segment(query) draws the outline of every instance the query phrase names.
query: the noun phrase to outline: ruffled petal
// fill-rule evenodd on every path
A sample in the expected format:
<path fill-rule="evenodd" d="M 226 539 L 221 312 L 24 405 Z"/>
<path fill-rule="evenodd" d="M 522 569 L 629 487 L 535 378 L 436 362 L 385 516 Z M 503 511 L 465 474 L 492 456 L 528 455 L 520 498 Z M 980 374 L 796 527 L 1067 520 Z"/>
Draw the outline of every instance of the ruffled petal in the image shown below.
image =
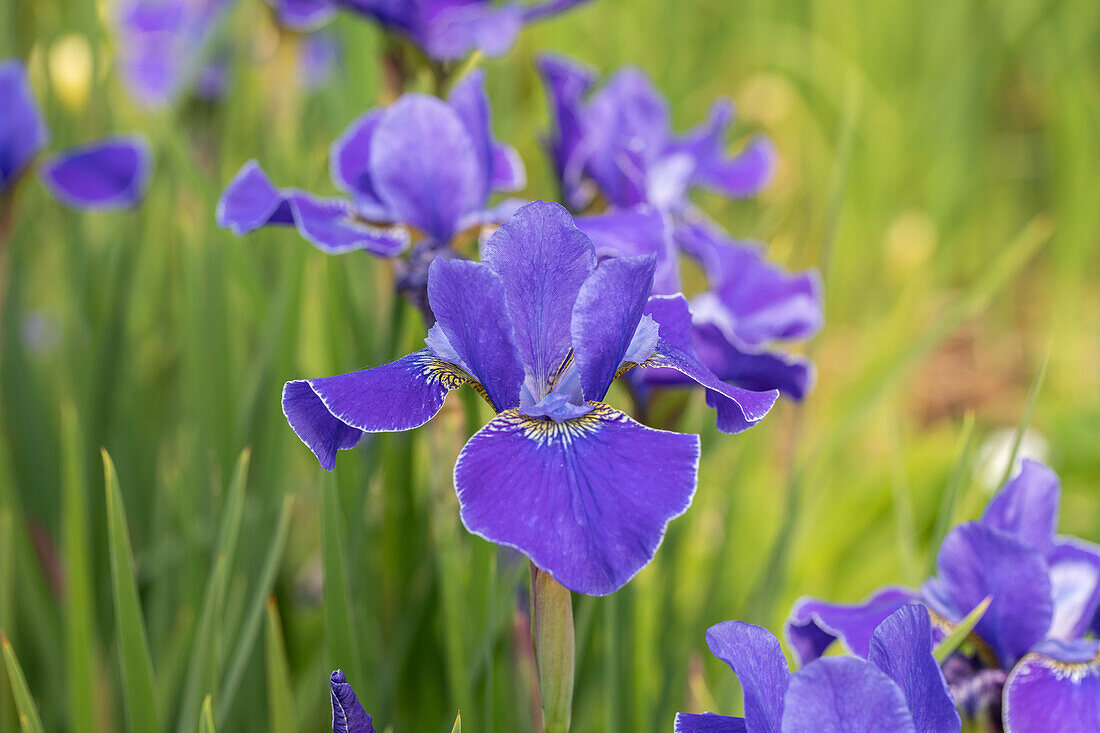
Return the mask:
<path fill-rule="evenodd" d="M 778 398 L 778 391 L 755 392 L 727 384 L 718 379 L 697 357 L 692 340 L 691 313 L 683 296 L 657 296 L 650 299 L 645 310 L 660 326 L 660 338 L 655 353 L 641 367 L 668 367 L 679 371 L 707 389 L 706 403 L 718 411 L 717 427 L 723 432 L 736 433 L 752 427 L 768 413 Z"/>
<path fill-rule="evenodd" d="M 1047 633 L 1047 637 L 1068 641 L 1080 638 L 1089 630 L 1090 623 L 1100 608 L 1100 547 L 1075 538 L 1057 538 L 1048 559 L 1053 601 L 1053 615 L 1050 628 Z"/>
<path fill-rule="evenodd" d="M 371 158 L 375 133 L 386 110 L 371 110 L 353 121 L 332 144 L 329 151 L 330 177 L 338 189 L 353 197 L 358 205 L 364 205 L 381 213 L 386 211 L 386 205 L 379 196 L 371 172 Z"/>
<path fill-rule="evenodd" d="M 337 7 L 331 0 L 268 0 L 277 10 L 280 23 L 285 27 L 292 30 L 303 32 L 315 31 L 330 21 L 336 13 Z"/>
<path fill-rule="evenodd" d="M 463 215 L 480 208 L 483 203 L 480 166 L 468 132 L 460 119 L 444 101 L 421 94 L 406 94 L 387 109 L 374 131 L 370 144 L 369 163 L 372 185 L 377 196 L 398 219 L 420 229 L 438 241 L 447 242 L 455 235 L 457 224 Z"/>
<path fill-rule="evenodd" d="M 671 222 L 667 216 L 655 209 L 643 206 L 624 210 L 615 210 L 600 214 L 575 218 L 577 226 L 592 239 L 598 258 L 655 255 L 657 260 L 653 286 L 653 294 L 672 295 L 682 291 L 678 253 L 673 239 Z"/>
<path fill-rule="evenodd" d="M 676 713 L 674 733 L 747 733 L 745 718 L 731 717 L 710 713 L 698 714 Z"/>
<path fill-rule="evenodd" d="M 782 726 L 782 733 L 845 733 L 849 731 L 873 731 L 877 733 L 914 733 L 915 729 L 902 691 L 885 673 L 869 662 L 851 657 L 828 657 L 813 661 L 792 677 L 785 699 Z"/>
<path fill-rule="evenodd" d="M 618 258 L 606 260 L 589 276 L 580 289 L 572 312 L 571 331 L 576 364 L 579 370 L 582 393 L 587 400 L 603 400 L 626 355 L 646 305 L 652 285 L 656 259 L 651 255 L 642 257 Z"/>
<path fill-rule="evenodd" d="M 981 519 L 983 524 L 1015 536 L 1022 542 L 1037 549 L 1045 555 L 1052 551 L 1054 536 L 1057 528 L 1060 498 L 1060 479 L 1050 468 L 1036 461 L 1025 459 L 1022 463 L 1020 472 L 999 491 L 989 503 Z"/>
<path fill-rule="evenodd" d="M 473 376 L 484 388 L 491 403 L 498 412 L 518 406 L 524 373 L 516 345 L 514 330 L 505 305 L 505 283 L 488 265 L 457 259 L 436 259 L 429 268 L 427 292 L 430 304 L 438 325 Z"/>
<path fill-rule="evenodd" d="M 592 403 L 593 410 L 580 417 L 562 422 L 522 416 L 514 409 L 497 416 L 468 442 L 458 457 L 454 476 L 463 522 L 469 531 L 495 543 L 518 549 L 567 588 L 589 595 L 606 595 L 620 588 L 651 560 L 670 521 L 689 507 L 696 487 L 699 450 L 698 437 L 650 429 L 603 403 Z"/>
<path fill-rule="evenodd" d="M 40 172 L 43 182 L 54 197 L 72 207 L 92 209 L 115 209 L 135 206 L 142 198 L 147 188 L 152 166 L 152 157 L 148 141 L 139 136 L 106 139 L 65 152 L 46 162 Z"/>
<path fill-rule="evenodd" d="M 348 374 L 324 378 L 295 380 L 285 384 L 282 400 L 284 415 L 292 428 L 328 471 L 334 469 L 336 451 L 354 447 L 364 432 L 384 432 L 408 430 L 427 423 L 442 407 L 447 393 L 469 381 L 469 376 L 460 368 L 436 358 L 427 348 L 385 365 Z"/>
<path fill-rule="evenodd" d="M 0 117 L 0 191 L 8 187 L 23 172 L 33 159 L 47 144 L 48 132 L 22 63 L 11 60 L 0 63 L 0 109 L 5 110 Z"/>
<path fill-rule="evenodd" d="M 1002 716 L 1006 733 L 1030 733 L 1037 730 L 1046 733 L 1071 733 L 1100 730 L 1100 643 L 1095 640 L 1083 640 L 1071 643 L 1046 642 L 1023 658 L 1015 667 L 1005 683 Z"/>
<path fill-rule="evenodd" d="M 571 208 L 580 209 L 587 205 L 593 192 L 584 186 L 582 178 L 586 156 L 584 141 L 586 127 L 584 117 L 584 97 L 594 84 L 596 77 L 594 72 L 567 59 L 553 56 L 543 56 L 538 61 L 538 68 L 548 95 L 553 119 L 553 127 L 547 141 L 559 181 L 562 186 L 563 199 Z"/>
<path fill-rule="evenodd" d="M 216 219 L 219 227 L 228 229 L 239 237 L 268 225 L 294 225 L 294 218 L 289 201 L 289 195 L 274 186 L 256 160 L 250 160 L 238 172 L 223 192 L 217 204 Z"/>
<path fill-rule="evenodd" d="M 737 621 L 730 621 L 711 626 L 706 635 L 707 644 L 713 654 L 727 663 L 738 677 L 743 691 L 746 729 L 750 733 L 771 733 L 779 730 L 783 714 L 785 696 L 792 677 L 778 640 L 767 629 Z"/>
<path fill-rule="evenodd" d="M 369 224 L 357 218 L 348 202 L 340 198 L 324 199 L 298 192 L 288 196 L 289 205 L 299 232 L 307 241 L 328 254 L 339 254 L 361 249 L 382 257 L 394 257 L 402 253 L 410 244 L 409 232 L 401 227 L 380 227 Z"/>
<path fill-rule="evenodd" d="M 374 733 L 371 716 L 365 712 L 351 686 L 346 680 L 344 673 L 338 669 L 331 674 L 330 683 L 332 714 L 332 727 L 334 733 Z"/>
<path fill-rule="evenodd" d="M 958 622 L 987 597 L 992 597 L 991 604 L 975 628 L 976 634 L 990 646 L 1003 667 L 1007 668 L 1043 638 L 1050 626 L 1053 611 L 1049 568 L 1041 553 L 1012 536 L 978 522 L 970 522 L 958 526 L 948 534 L 941 545 L 937 559 L 938 577 L 926 584 L 925 600 L 950 622 Z"/>
<path fill-rule="evenodd" d="M 801 599 L 795 603 L 786 622 L 785 631 L 788 642 L 798 657 L 800 664 L 805 665 L 823 655 L 833 641 L 839 640 L 850 653 L 865 658 L 869 653 L 871 639 L 875 630 L 883 621 L 900 608 L 919 599 L 915 591 L 901 587 L 887 587 L 877 591 L 859 604 L 838 604 L 807 597 Z"/>
<path fill-rule="evenodd" d="M 574 304 L 582 285 L 596 266 L 595 255 L 591 240 L 577 228 L 567 211 L 557 203 L 537 201 L 524 206 L 492 235 L 482 248 L 482 260 L 503 279 L 508 311 L 515 328 L 516 343 L 527 374 L 527 385 L 536 402 L 548 392 L 554 378 L 572 346 L 570 326 Z"/>
<path fill-rule="evenodd" d="M 916 733 L 956 733 L 961 730 L 961 721 L 946 681 L 938 663 L 932 654 L 933 634 L 928 610 L 923 605 L 909 604 L 899 609 L 887 618 L 875 631 L 871 639 L 868 659 L 888 675 L 903 692 L 910 711 Z"/>

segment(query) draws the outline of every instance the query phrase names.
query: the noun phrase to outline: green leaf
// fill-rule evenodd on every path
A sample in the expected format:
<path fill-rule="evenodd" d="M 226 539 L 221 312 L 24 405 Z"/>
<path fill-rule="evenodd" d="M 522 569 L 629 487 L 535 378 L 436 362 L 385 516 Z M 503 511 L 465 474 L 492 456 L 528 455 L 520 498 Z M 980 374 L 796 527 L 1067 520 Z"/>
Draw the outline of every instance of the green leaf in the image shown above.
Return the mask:
<path fill-rule="evenodd" d="M 326 475 L 322 482 L 321 534 L 323 577 L 323 602 L 326 640 L 330 667 L 344 667 L 354 671 L 356 679 L 367 679 L 366 674 L 361 674 L 359 650 L 353 621 L 342 520 L 336 483 L 332 475 Z"/>
<path fill-rule="evenodd" d="M 1000 482 L 997 487 L 1003 486 L 1011 478 L 1018 457 L 1022 442 L 1032 417 L 1039 393 L 1043 384 L 1053 349 L 1049 348 L 1031 386 L 1027 403 L 1024 414 L 1015 432 L 1012 448 Z"/>
<path fill-rule="evenodd" d="M 44 729 L 35 703 L 28 688 L 23 672 L 12 647 L 4 631 L 0 628 L 0 644 L 16 705 L 21 726 L 23 733 L 44 733 Z"/>
<path fill-rule="evenodd" d="M 159 730 L 158 721 L 156 688 L 145 623 L 139 600 L 130 539 L 116 469 L 106 449 L 100 449 L 104 467 L 109 549 L 116 622 L 116 632 L 123 682 L 123 692 L 128 726 L 132 733 L 146 733 Z"/>
<path fill-rule="evenodd" d="M 267 602 L 265 645 L 269 709 L 269 730 L 273 733 L 293 733 L 297 730 L 292 688 L 290 682 L 290 675 L 281 623 L 275 598 L 271 596 Z"/>
<path fill-rule="evenodd" d="M 200 733 L 216 733 L 216 728 L 213 715 L 212 700 L 211 696 L 207 695 L 204 699 L 202 705 L 199 729 Z"/>
<path fill-rule="evenodd" d="M 65 668 L 67 677 L 69 722 L 76 733 L 90 733 L 94 730 L 95 624 L 92 588 L 91 549 L 88 533 L 87 483 L 84 471 L 84 446 L 75 409 L 71 404 L 64 404 L 61 413 L 62 477 L 62 549 L 66 586 L 64 623 L 65 627 L 66 655 Z"/>
<path fill-rule="evenodd" d="M 948 636 L 935 647 L 933 654 L 938 663 L 943 664 L 947 657 L 963 643 L 986 612 L 992 600 L 992 596 L 988 596 L 977 606 L 958 624 Z"/>
<path fill-rule="evenodd" d="M 459 713 L 456 717 L 456 719 L 451 733 L 461 733 L 461 714 Z"/>

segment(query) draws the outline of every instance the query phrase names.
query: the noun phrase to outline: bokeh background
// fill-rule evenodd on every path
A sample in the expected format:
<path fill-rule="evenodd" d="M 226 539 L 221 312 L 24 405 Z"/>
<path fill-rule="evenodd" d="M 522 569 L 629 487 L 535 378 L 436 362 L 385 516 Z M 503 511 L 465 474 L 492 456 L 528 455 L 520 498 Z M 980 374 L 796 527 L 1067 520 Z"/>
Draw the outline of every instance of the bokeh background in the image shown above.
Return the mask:
<path fill-rule="evenodd" d="M 294 77 L 303 39 L 277 28 L 263 0 L 238 0 L 223 33 L 231 48 L 229 92 L 218 102 L 185 98 L 165 111 L 135 105 L 120 82 L 112 2 L 0 0 L 0 57 L 25 59 L 57 149 L 111 132 L 140 131 L 153 143 L 157 165 L 146 202 L 136 211 L 86 216 L 63 208 L 31 177 L 17 190 L 4 249 L 0 375 L 0 623 L 13 643 L 48 730 L 119 730 L 125 725 L 119 643 L 134 631 L 118 623 L 112 590 L 102 446 L 116 465 L 163 729 L 194 730 L 206 694 L 220 730 L 322 730 L 329 725 L 327 674 L 343 666 L 375 721 L 400 732 L 449 731 L 458 709 L 469 731 L 532 731 L 533 677 L 523 610 L 526 563 L 466 534 L 458 521 L 450 468 L 466 434 L 465 401 L 452 395 L 443 422 L 413 435 L 380 436 L 342 457 L 328 476 L 282 420 L 278 396 L 286 379 L 360 369 L 424 337 L 417 314 L 393 298 L 389 267 L 363 253 L 326 258 L 287 229 L 238 239 L 215 226 L 214 206 L 222 187 L 248 158 L 259 158 L 278 183 L 328 192 L 327 144 L 382 94 L 379 32 L 352 15 L 333 25 L 342 42 L 341 68 L 326 86 L 310 91 Z M 1017 426 L 1028 422 L 1024 451 L 1047 458 L 1063 479 L 1062 530 L 1100 541 L 1100 4 L 1086 0 L 599 0 L 528 31 L 508 56 L 485 62 L 499 138 L 518 147 L 528 166 L 530 199 L 557 193 L 540 141 L 549 117 L 532 61 L 543 51 L 567 53 L 606 73 L 628 63 L 644 68 L 668 97 L 679 130 L 703 120 L 712 98 L 728 95 L 738 103 L 738 136 L 763 131 L 774 139 L 781 163 L 767 192 L 741 203 L 702 198 L 701 206 L 736 235 L 766 242 L 771 257 L 791 268 L 821 267 L 826 282 L 826 328 L 807 349 L 818 363 L 818 386 L 801 408 L 784 401 L 760 427 L 740 436 L 718 435 L 700 394 L 670 400 L 681 430 L 703 432 L 704 454 L 695 506 L 673 525 L 653 564 L 609 599 L 578 598 L 576 731 L 670 731 L 675 710 L 739 711 L 737 680 L 704 650 L 706 626 L 734 617 L 779 629 L 792 602 L 803 593 L 856 601 L 883 582 L 919 583 L 947 526 L 976 515 L 1004 473 Z M 0 730 L 17 726 L 6 679 L 0 674 Z M 247 481 L 233 481 L 235 461 L 249 448 Z"/>

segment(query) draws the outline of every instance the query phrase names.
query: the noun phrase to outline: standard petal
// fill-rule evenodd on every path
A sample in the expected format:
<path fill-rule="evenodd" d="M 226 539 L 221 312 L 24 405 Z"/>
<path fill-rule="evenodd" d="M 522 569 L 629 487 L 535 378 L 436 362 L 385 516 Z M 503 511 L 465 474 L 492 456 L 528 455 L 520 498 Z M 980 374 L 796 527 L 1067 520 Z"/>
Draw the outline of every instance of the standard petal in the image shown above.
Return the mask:
<path fill-rule="evenodd" d="M 596 76 L 594 72 L 565 58 L 552 56 L 543 56 L 538 61 L 538 69 L 547 92 L 554 122 L 552 130 L 547 140 L 558 178 L 562 186 L 563 200 L 574 209 L 584 208 L 591 198 L 591 192 L 582 184 L 582 175 L 587 154 L 584 143 L 586 124 L 584 117 L 584 97 L 595 82 Z"/>
<path fill-rule="evenodd" d="M 1004 687 L 1002 717 L 1006 733 L 1030 733 L 1037 730 L 1046 733 L 1071 733 L 1100 730 L 1100 643 L 1095 640 L 1083 640 L 1071 643 L 1046 642 L 1020 661 L 1009 676 Z"/>
<path fill-rule="evenodd" d="M 727 384 L 718 379 L 697 357 L 692 341 L 691 314 L 683 295 L 671 296 L 656 296 L 650 299 L 645 310 L 660 326 L 660 339 L 655 352 L 642 367 L 668 367 L 679 371 L 707 389 L 706 403 L 718 411 L 717 427 L 723 432 L 732 433 L 740 432 L 753 426 L 767 414 L 778 398 L 778 391 L 755 392 Z"/>
<path fill-rule="evenodd" d="M 738 677 L 743 691 L 746 729 L 750 733 L 777 733 L 780 729 L 783 713 L 784 700 L 791 678 L 791 674 L 777 638 L 764 628 L 737 621 L 730 621 L 711 626 L 706 635 L 707 644 L 713 654 L 727 663 Z"/>
<path fill-rule="evenodd" d="M 387 109 L 374 131 L 370 144 L 369 163 L 374 191 L 399 220 L 417 227 L 438 241 L 449 242 L 461 217 L 479 208 L 484 200 L 481 195 L 481 169 L 470 137 L 461 120 L 444 101 L 421 94 L 407 94 Z"/>
<path fill-rule="evenodd" d="M 674 733 L 747 733 L 745 718 L 723 716 L 711 713 L 698 714 L 676 713 Z"/>
<path fill-rule="evenodd" d="M 743 388 L 758 391 L 776 389 L 787 398 L 801 401 L 812 388 L 815 378 L 814 363 L 805 357 L 768 350 L 750 350 L 732 343 L 727 339 L 722 330 L 711 323 L 697 321 L 693 323 L 694 342 L 700 358 L 722 381 L 731 382 Z"/>
<path fill-rule="evenodd" d="M 1063 538 L 1057 538 L 1048 559 L 1052 589 L 1053 615 L 1050 628 L 1047 633 L 1047 637 L 1067 641 L 1081 638 L 1087 631 L 1100 606 L 1100 547 L 1075 538 Z"/>
<path fill-rule="evenodd" d="M 571 331 L 576 363 L 580 373 L 582 393 L 586 400 L 602 400 L 615 377 L 626 355 L 646 305 L 652 285 L 656 258 L 651 256 L 607 259 L 589 276 L 580 289 L 572 312 Z"/>
<path fill-rule="evenodd" d="M 48 133 L 23 64 L 13 60 L 0 63 L 0 109 L 5 110 L 0 117 L 0 191 L 8 187 L 28 165 L 47 143 Z"/>
<path fill-rule="evenodd" d="M 510 145 L 499 143 L 494 143 L 492 150 L 491 190 L 502 192 L 514 192 L 519 191 L 526 187 L 527 181 L 525 166 L 522 159 L 516 149 Z"/>
<path fill-rule="evenodd" d="M 399 255 L 408 247 L 410 240 L 408 231 L 401 227 L 378 227 L 357 218 L 348 202 L 340 198 L 323 199 L 297 191 L 288 198 L 294 220 L 299 232 L 307 241 L 328 254 L 339 254 L 361 249 L 366 250 L 381 257 L 393 257 Z"/>
<path fill-rule="evenodd" d="M 354 198 L 358 204 L 365 204 L 369 207 L 385 211 L 386 205 L 378 195 L 371 171 L 371 157 L 375 133 L 386 110 L 371 110 L 353 121 L 330 146 L 329 155 L 330 177 L 337 188 Z"/>
<path fill-rule="evenodd" d="M 330 679 L 331 704 L 332 708 L 332 727 L 334 733 L 374 733 L 371 716 L 365 712 L 358 700 L 354 691 L 342 671 L 338 669 L 332 672 Z"/>
<path fill-rule="evenodd" d="M 606 595 L 620 588 L 651 560 L 664 535 L 667 524 L 689 507 L 696 487 L 699 450 L 699 437 L 649 429 L 603 403 L 593 403 L 593 409 L 583 416 L 562 422 L 526 417 L 513 410 L 502 413 L 471 438 L 460 454 L 453 473 L 463 521 L 468 530 L 490 541 L 519 550 L 566 587 L 587 595 Z"/>
<path fill-rule="evenodd" d="M 296 380 L 285 384 L 282 401 L 284 414 L 291 427 L 327 470 L 333 470 L 337 451 L 354 447 L 364 432 L 383 432 L 408 430 L 427 423 L 442 407 L 447 393 L 469 381 L 469 376 L 460 368 L 436 358 L 427 348 L 385 365 L 334 377 Z"/>
<path fill-rule="evenodd" d="M 217 204 L 216 219 L 219 227 L 228 229 L 239 237 L 268 225 L 294 225 L 294 218 L 287 195 L 273 185 L 256 160 L 250 160 L 243 166 L 223 192 Z"/>
<path fill-rule="evenodd" d="M 576 225 L 592 239 L 598 258 L 655 255 L 657 260 L 653 286 L 653 294 L 672 295 L 682 291 L 678 254 L 672 235 L 672 227 L 668 217 L 655 209 L 643 206 L 625 210 L 617 210 L 590 216 L 576 217 Z"/>
<path fill-rule="evenodd" d="M 1048 565 L 1041 554 L 1015 537 L 977 522 L 970 522 L 958 526 L 948 534 L 941 545 L 937 559 L 938 577 L 931 582 L 924 599 L 950 622 L 958 622 L 987 597 L 992 597 L 991 604 L 975 628 L 975 633 L 990 646 L 1003 667 L 1007 668 L 1044 637 L 1052 618 L 1052 594 Z"/>
<path fill-rule="evenodd" d="M 928 610 L 920 604 L 911 604 L 901 607 L 878 626 L 871 639 L 868 659 L 888 675 L 903 692 L 909 708 L 916 733 L 957 733 L 961 728 L 961 722 L 946 681 L 938 663 L 932 654 L 933 644 L 932 627 Z"/>
<path fill-rule="evenodd" d="M 463 123 L 475 150 L 478 163 L 479 202 L 478 207 L 482 207 L 490 195 L 493 166 L 494 142 L 492 132 L 492 115 L 484 84 L 485 74 L 484 69 L 477 69 L 466 75 L 451 91 L 447 101 Z"/>
<path fill-rule="evenodd" d="M 785 633 L 789 644 L 797 655 L 801 664 L 805 665 L 823 655 L 834 640 L 840 640 L 844 647 L 851 653 L 864 658 L 868 656 L 872 637 L 876 628 L 889 616 L 903 606 L 918 600 L 917 594 L 912 590 L 901 587 L 886 587 L 877 591 L 859 604 L 838 604 L 807 597 L 796 602 L 791 611 L 785 626 Z"/>
<path fill-rule="evenodd" d="M 1020 472 L 999 491 L 989 503 L 981 520 L 983 524 L 1016 536 L 1020 541 L 1037 549 L 1045 555 L 1051 551 L 1058 521 L 1060 497 L 1060 479 L 1050 468 L 1036 461 L 1026 459 L 1022 461 Z"/>
<path fill-rule="evenodd" d="M 527 374 L 527 385 L 537 401 L 548 392 L 553 379 L 572 346 L 570 329 L 573 308 L 582 285 L 596 266 L 595 254 L 591 240 L 577 228 L 567 211 L 557 203 L 537 201 L 524 206 L 492 235 L 482 248 L 482 260 L 503 279 L 508 310 L 515 328 L 516 343 Z"/>
<path fill-rule="evenodd" d="M 505 306 L 505 286 L 500 277 L 486 265 L 465 260 L 437 258 L 430 267 L 427 288 L 429 302 L 438 324 L 456 352 L 485 390 L 494 408 L 499 412 L 517 406 L 524 377 L 523 368 L 517 351 L 513 327 Z"/>
<path fill-rule="evenodd" d="M 92 209 L 113 209 L 136 206 L 146 191 L 152 166 L 152 158 L 148 142 L 143 137 L 133 136 L 107 139 L 62 153 L 45 163 L 41 169 L 42 180 L 53 196 L 69 206 Z"/>
<path fill-rule="evenodd" d="M 285 27 L 295 31 L 308 32 L 315 31 L 332 19 L 337 9 L 332 0 L 268 0 L 277 10 L 280 23 Z"/>
<path fill-rule="evenodd" d="M 847 733 L 851 731 L 873 731 L 877 733 L 914 733 L 915 729 L 902 691 L 885 673 L 869 662 L 851 657 L 828 657 L 813 661 L 792 677 L 785 699 L 782 726 L 783 733 Z"/>

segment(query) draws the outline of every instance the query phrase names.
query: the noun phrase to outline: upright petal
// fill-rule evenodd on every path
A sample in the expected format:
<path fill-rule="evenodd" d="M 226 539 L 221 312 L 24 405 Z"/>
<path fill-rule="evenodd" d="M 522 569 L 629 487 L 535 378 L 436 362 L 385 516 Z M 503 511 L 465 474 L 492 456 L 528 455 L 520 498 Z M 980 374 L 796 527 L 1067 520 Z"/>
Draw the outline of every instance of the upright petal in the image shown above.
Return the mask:
<path fill-rule="evenodd" d="M 332 144 L 329 151 L 330 177 L 337 188 L 354 198 L 358 204 L 365 204 L 382 212 L 386 211 L 386 205 L 379 196 L 372 174 L 371 164 L 373 144 L 378 125 L 385 114 L 385 110 L 371 110 L 354 120 Z"/>
<path fill-rule="evenodd" d="M 462 369 L 435 357 L 430 350 L 424 349 L 385 365 L 339 376 L 286 382 L 282 402 L 284 414 L 291 427 L 327 470 L 333 470 L 337 451 L 354 447 L 364 432 L 383 432 L 409 430 L 424 424 L 442 408 L 447 393 L 471 379 Z"/>
<path fill-rule="evenodd" d="M 330 683 L 332 714 L 332 727 L 334 733 L 374 733 L 371 716 L 365 712 L 358 700 L 354 691 L 342 671 L 338 669 L 331 674 Z"/>
<path fill-rule="evenodd" d="M 280 23 L 285 27 L 295 31 L 308 32 L 315 31 L 330 21 L 335 14 L 337 8 L 332 0 L 268 0 L 277 10 Z"/>
<path fill-rule="evenodd" d="M 494 142 L 492 149 L 492 166 L 490 178 L 490 186 L 492 191 L 507 192 L 514 192 L 522 190 L 527 185 L 526 169 L 522 159 L 516 149 L 510 145 Z"/>
<path fill-rule="evenodd" d="M 495 543 L 518 549 L 567 588 L 588 595 L 608 595 L 621 587 L 652 559 L 670 520 L 686 511 L 696 488 L 699 437 L 649 429 L 603 403 L 595 403 L 586 415 L 561 422 L 523 416 L 516 409 L 502 413 L 471 438 L 458 457 L 454 476 L 463 522 L 469 531 Z"/>
<path fill-rule="evenodd" d="M 0 117 L 0 191 L 8 187 L 29 164 L 34 157 L 46 145 L 48 133 L 24 67 L 20 62 L 12 60 L 0 63 L 0 107 L 5 111 Z"/>
<path fill-rule="evenodd" d="M 712 653 L 727 663 L 738 677 L 743 691 L 746 729 L 748 733 L 779 733 L 783 716 L 784 699 L 791 679 L 791 674 L 778 640 L 767 629 L 737 621 L 729 621 L 710 627 L 706 635 L 707 643 Z"/>
<path fill-rule="evenodd" d="M 268 225 L 294 225 L 294 218 L 289 201 L 289 195 L 274 186 L 256 160 L 250 160 L 237 173 L 223 192 L 217 204 L 216 219 L 219 227 L 228 229 L 239 237 Z"/>
<path fill-rule="evenodd" d="M 428 299 L 439 325 L 452 346 L 485 390 L 492 404 L 498 412 L 518 406 L 524 374 L 517 350 L 513 326 L 505 306 L 505 285 L 497 274 L 486 265 L 465 260 L 436 259 L 429 268 Z"/>
<path fill-rule="evenodd" d="M 644 206 L 625 210 L 615 210 L 595 215 L 576 217 L 576 225 L 592 239 L 598 258 L 655 255 L 657 260 L 653 286 L 653 294 L 672 295 L 682 291 L 679 262 L 679 255 L 672 237 L 672 227 L 669 218 L 658 210 Z"/>
<path fill-rule="evenodd" d="M 578 209 L 586 205 L 591 196 L 582 183 L 582 176 L 586 155 L 584 143 L 585 130 L 584 111 L 584 97 L 597 78 L 594 72 L 567 59 L 553 56 L 542 56 L 538 62 L 538 68 L 548 95 L 554 123 L 547 142 L 562 189 L 564 200 L 571 208 Z"/>
<path fill-rule="evenodd" d="M 148 142 L 143 137 L 134 136 L 107 139 L 62 153 L 46 162 L 41 169 L 42 180 L 53 196 L 69 206 L 92 209 L 111 209 L 135 206 L 143 196 L 147 188 L 152 165 L 152 158 Z"/>
<path fill-rule="evenodd" d="M 1058 521 L 1060 497 L 1060 479 L 1050 468 L 1036 461 L 1025 459 L 1022 463 L 1020 472 L 999 491 L 989 503 L 981 520 L 983 524 L 1016 536 L 1020 541 L 1037 549 L 1045 555 L 1051 551 Z"/>
<path fill-rule="evenodd" d="M 439 241 L 449 241 L 455 233 L 455 227 L 462 216 L 480 207 L 480 168 L 472 142 L 462 122 L 450 107 L 441 100 L 421 94 L 407 94 L 388 108 L 374 132 L 369 153 L 371 180 L 378 197 L 399 219 L 420 229 Z"/>
<path fill-rule="evenodd" d="M 877 733 L 916 733 L 902 691 L 886 674 L 869 662 L 851 657 L 828 657 L 813 661 L 792 678 L 785 698 L 782 725 L 782 733 L 847 733 L 851 731 L 873 731 Z"/>
<path fill-rule="evenodd" d="M 603 400 L 625 357 L 646 305 L 652 285 L 656 259 L 653 255 L 646 257 L 616 258 L 602 262 L 582 285 L 572 312 L 571 331 L 576 363 L 580 373 L 582 392 L 586 400 Z"/>
<path fill-rule="evenodd" d="M 908 588 L 898 587 L 886 587 L 877 591 L 860 603 L 854 604 L 843 604 L 831 603 L 814 598 L 804 597 L 795 603 L 786 622 L 785 632 L 788 642 L 797 655 L 801 664 L 805 665 L 823 655 L 834 640 L 839 640 L 850 653 L 866 658 L 869 654 L 871 639 L 876 629 L 883 621 L 900 608 L 917 600 L 917 594 Z"/>
<path fill-rule="evenodd" d="M 1053 617 L 1047 634 L 1049 638 L 1069 641 L 1080 638 L 1088 631 L 1091 621 L 1100 609 L 1100 547 L 1074 538 L 1057 538 L 1048 559 L 1052 589 Z"/>
<path fill-rule="evenodd" d="M 711 713 L 699 714 L 677 713 L 675 720 L 674 733 L 747 733 L 745 718 L 731 717 Z"/>
<path fill-rule="evenodd" d="M 1071 733 L 1100 730 L 1100 641 L 1082 640 L 1072 643 L 1046 642 L 1024 657 L 1015 667 L 1005 683 L 1002 717 L 1006 733 L 1030 733 L 1037 730 L 1046 733 Z"/>
<path fill-rule="evenodd" d="M 932 583 L 932 592 L 925 592 L 925 598 L 936 611 L 954 623 L 960 620 L 987 597 L 992 597 L 991 604 L 975 628 L 976 632 L 992 649 L 1006 669 L 1043 638 L 1051 622 L 1053 609 L 1048 565 L 1041 554 L 1015 537 L 977 522 L 968 522 L 957 527 L 949 533 L 941 545 L 937 561 L 938 578 Z M 945 599 L 952 605 L 943 608 Z"/>
<path fill-rule="evenodd" d="M 548 393 L 552 380 L 572 346 L 570 328 L 573 308 L 582 285 L 596 266 L 592 241 L 579 230 L 566 210 L 556 203 L 537 201 L 523 207 L 491 236 L 482 248 L 482 261 L 491 267 L 503 280 L 508 310 L 515 328 L 516 343 L 527 374 L 527 385 L 537 401 Z"/>
<path fill-rule="evenodd" d="M 946 681 L 938 663 L 932 654 L 933 644 L 932 628 L 928 610 L 923 605 L 909 604 L 890 615 L 876 630 L 871 639 L 868 659 L 889 676 L 903 692 L 910 711 L 916 733 L 956 733 L 961 730 L 961 722 Z"/>
<path fill-rule="evenodd" d="M 645 310 L 660 326 L 660 338 L 655 353 L 642 367 L 668 367 L 681 372 L 707 389 L 707 404 L 716 409 L 718 414 L 717 426 L 722 432 L 735 433 L 752 427 L 768 413 L 778 397 L 778 391 L 755 392 L 727 384 L 718 379 L 697 357 L 692 341 L 691 313 L 682 295 L 672 296 L 656 296 L 650 299 Z"/>
<path fill-rule="evenodd" d="M 402 253 L 409 245 L 410 239 L 408 231 L 401 227 L 384 227 L 371 225 L 357 217 L 347 201 L 339 198 L 323 199 L 305 193 L 297 192 L 287 198 L 299 233 L 314 246 L 329 254 L 338 254 L 363 249 L 381 257 L 393 257 Z"/>
<path fill-rule="evenodd" d="M 466 76 L 453 88 L 447 101 L 462 121 L 474 145 L 479 163 L 481 188 L 479 206 L 484 206 L 496 184 L 505 190 L 525 180 L 525 174 L 521 160 L 512 148 L 500 145 L 493 137 L 491 108 L 485 90 L 483 69 L 477 69 Z"/>

